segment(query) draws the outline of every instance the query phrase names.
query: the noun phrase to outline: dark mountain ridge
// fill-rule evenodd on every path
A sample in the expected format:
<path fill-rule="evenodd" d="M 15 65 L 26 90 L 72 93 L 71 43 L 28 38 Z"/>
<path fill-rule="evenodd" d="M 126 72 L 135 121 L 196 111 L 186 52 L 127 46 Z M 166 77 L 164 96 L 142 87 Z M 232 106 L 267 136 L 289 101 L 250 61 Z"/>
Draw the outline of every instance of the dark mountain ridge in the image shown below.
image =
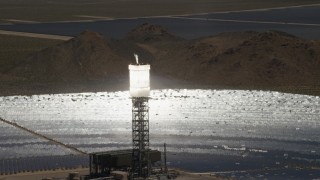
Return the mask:
<path fill-rule="evenodd" d="M 8 72 L 2 74 L 9 75 L 16 78 L 21 78 L 29 82 L 35 81 L 40 82 L 76 82 L 101 81 L 123 78 L 128 79 L 128 64 L 134 63 L 133 53 L 139 54 L 140 62 L 151 64 L 153 75 L 176 79 L 182 82 L 213 87 L 224 87 L 239 88 L 246 87 L 273 88 L 279 86 L 309 86 L 318 87 L 320 74 L 320 43 L 316 41 L 305 40 L 285 33 L 276 31 L 260 32 L 249 31 L 245 32 L 230 32 L 203 38 L 187 40 L 174 36 L 161 26 L 148 24 L 143 24 L 130 32 L 122 39 L 108 39 L 95 32 L 85 31 L 78 36 L 71 40 L 38 52 L 27 58 L 17 66 Z"/>

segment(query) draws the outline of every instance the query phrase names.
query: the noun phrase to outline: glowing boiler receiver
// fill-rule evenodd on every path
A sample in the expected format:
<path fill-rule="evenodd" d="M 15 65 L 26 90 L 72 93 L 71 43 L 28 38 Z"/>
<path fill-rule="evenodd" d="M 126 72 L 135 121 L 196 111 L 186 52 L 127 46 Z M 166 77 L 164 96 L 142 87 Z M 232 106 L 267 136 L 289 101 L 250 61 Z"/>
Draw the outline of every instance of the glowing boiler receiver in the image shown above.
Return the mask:
<path fill-rule="evenodd" d="M 129 69 L 130 85 L 130 95 L 133 97 L 149 97 L 150 93 L 150 65 L 141 65 L 139 64 L 138 55 L 134 54 L 136 61 L 137 64 L 135 65 L 129 65 Z"/>

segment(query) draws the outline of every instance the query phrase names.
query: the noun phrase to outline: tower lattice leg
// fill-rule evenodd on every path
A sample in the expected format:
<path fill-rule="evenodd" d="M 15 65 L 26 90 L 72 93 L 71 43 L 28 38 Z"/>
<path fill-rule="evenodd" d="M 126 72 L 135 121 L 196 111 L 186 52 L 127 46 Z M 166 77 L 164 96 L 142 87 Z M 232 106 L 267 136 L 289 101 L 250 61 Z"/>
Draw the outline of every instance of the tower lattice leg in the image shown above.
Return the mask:
<path fill-rule="evenodd" d="M 132 139 L 133 143 L 132 162 L 132 171 L 131 178 L 140 177 L 144 178 L 148 177 L 149 173 L 149 156 L 148 158 L 149 152 L 149 113 L 148 98 L 146 97 L 136 97 L 132 99 Z"/>

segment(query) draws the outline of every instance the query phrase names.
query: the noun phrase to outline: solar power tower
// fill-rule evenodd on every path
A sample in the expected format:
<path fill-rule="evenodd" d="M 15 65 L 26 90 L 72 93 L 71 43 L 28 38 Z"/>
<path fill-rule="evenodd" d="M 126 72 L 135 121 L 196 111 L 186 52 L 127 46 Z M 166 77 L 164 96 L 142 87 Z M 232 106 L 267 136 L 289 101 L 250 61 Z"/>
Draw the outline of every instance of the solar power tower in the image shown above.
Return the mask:
<path fill-rule="evenodd" d="M 150 65 L 143 65 L 139 64 L 137 55 L 135 55 L 136 59 L 136 65 L 129 65 L 130 87 L 130 95 L 132 99 L 132 141 L 133 145 L 132 160 L 131 179 L 140 178 L 144 178 L 148 177 L 150 173 L 149 160 L 149 109 L 148 102 L 150 94 L 150 75 L 149 73 L 150 69 Z"/>

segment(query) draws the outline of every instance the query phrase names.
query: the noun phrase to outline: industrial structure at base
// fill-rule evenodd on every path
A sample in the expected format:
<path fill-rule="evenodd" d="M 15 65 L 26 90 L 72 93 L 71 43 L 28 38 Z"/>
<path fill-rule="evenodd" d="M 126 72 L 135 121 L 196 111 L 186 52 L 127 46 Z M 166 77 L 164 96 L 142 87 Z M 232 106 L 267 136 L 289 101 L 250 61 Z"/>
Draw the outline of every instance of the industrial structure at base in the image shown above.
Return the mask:
<path fill-rule="evenodd" d="M 90 159 L 90 164 L 89 168 L 90 172 L 90 177 L 94 178 L 103 177 L 109 176 L 113 170 L 116 170 L 127 171 L 130 169 L 132 162 L 132 156 L 133 152 L 131 148 L 126 150 L 121 150 L 111 151 L 107 152 L 93 153 L 89 155 Z M 151 163 L 153 163 L 161 161 L 161 153 L 158 151 L 154 150 L 150 150 L 147 155 L 149 158 Z"/>
<path fill-rule="evenodd" d="M 150 65 L 145 65 L 139 64 L 138 55 L 134 54 L 136 61 L 136 65 L 129 65 L 130 92 L 129 92 L 132 99 L 132 150 L 114 151 L 111 152 L 97 153 L 90 154 L 90 175 L 93 177 L 97 177 L 109 174 L 112 169 L 121 169 L 125 170 L 129 164 L 128 162 L 131 161 L 131 165 L 129 177 L 131 179 L 145 179 L 149 177 L 151 172 L 151 164 L 158 161 L 161 161 L 161 152 L 154 150 L 150 150 L 149 145 L 149 105 L 148 103 L 150 95 Z M 128 157 L 130 153 L 132 157 Z"/>

